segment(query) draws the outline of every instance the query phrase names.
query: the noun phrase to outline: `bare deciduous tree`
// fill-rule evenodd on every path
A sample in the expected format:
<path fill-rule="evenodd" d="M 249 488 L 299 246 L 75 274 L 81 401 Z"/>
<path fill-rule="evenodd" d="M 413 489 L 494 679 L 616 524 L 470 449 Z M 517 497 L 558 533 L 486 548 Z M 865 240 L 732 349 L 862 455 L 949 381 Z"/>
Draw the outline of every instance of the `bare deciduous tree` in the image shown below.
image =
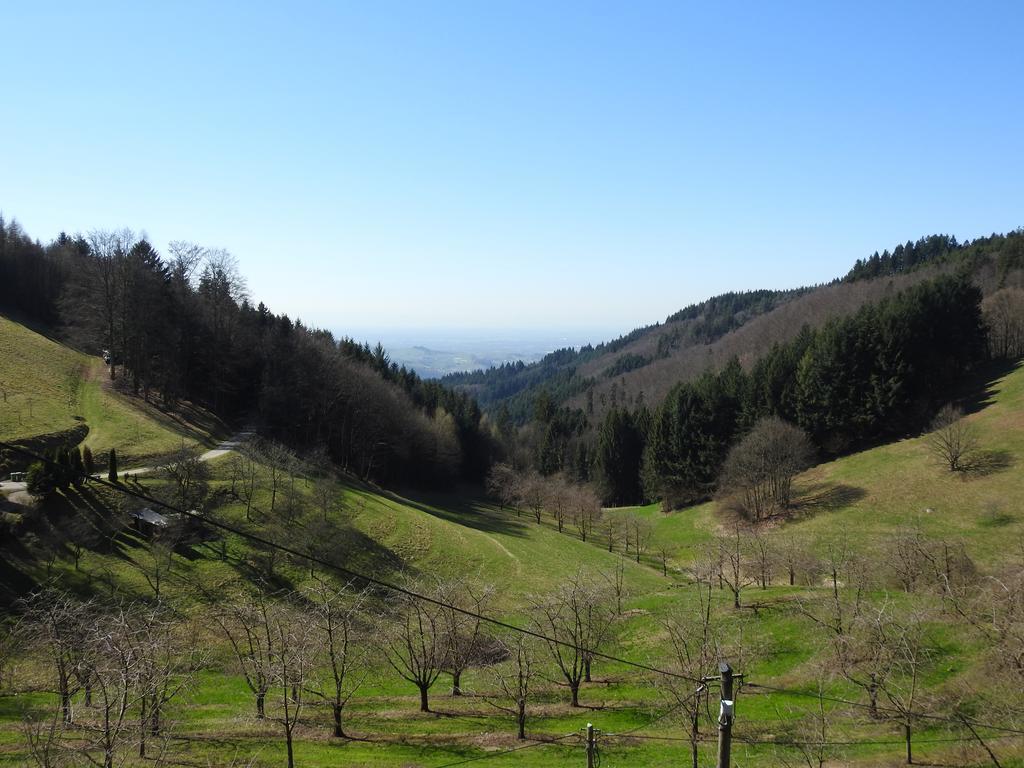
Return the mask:
<path fill-rule="evenodd" d="M 173 570 L 176 539 L 173 531 L 159 531 L 154 535 L 145 551 L 136 559 L 135 564 L 153 591 L 156 601 L 161 600 L 161 592 L 164 582 Z"/>
<path fill-rule="evenodd" d="M 260 480 L 261 474 L 259 462 L 253 450 L 247 447 L 232 452 L 230 460 L 231 493 L 246 504 L 246 521 L 252 522 L 253 501 L 260 488 Z"/>
<path fill-rule="evenodd" d="M 48 590 L 32 595 L 24 601 L 26 610 L 24 630 L 31 645 L 43 653 L 52 667 L 63 723 L 69 725 L 74 721 L 72 698 L 79 688 L 77 682 L 82 675 L 84 646 L 82 640 L 94 609 L 91 604 L 83 603 L 55 590 Z"/>
<path fill-rule="evenodd" d="M 553 660 L 570 690 L 572 707 L 579 707 L 579 692 L 582 681 L 587 677 L 593 653 L 608 636 L 613 618 L 607 595 L 591 579 L 581 572 L 577 573 L 550 594 L 532 597 L 531 602 L 531 618 L 536 631 L 548 638 L 546 645 Z"/>
<path fill-rule="evenodd" d="M 220 601 L 211 615 L 228 640 L 240 670 L 255 699 L 256 718 L 262 720 L 266 715 L 266 698 L 272 682 L 273 666 L 276 653 L 276 639 L 270 629 L 274 622 L 270 614 L 278 609 L 261 591 L 250 593 L 240 590 Z"/>
<path fill-rule="evenodd" d="M 200 461 L 199 456 L 183 445 L 160 468 L 162 475 L 170 482 L 172 490 L 172 504 L 180 509 L 193 510 L 203 508 L 208 492 L 209 468 L 204 462 Z"/>
<path fill-rule="evenodd" d="M 800 765 L 810 768 L 824 768 L 837 757 L 836 747 L 830 741 L 831 720 L 829 711 L 825 706 L 825 693 L 824 680 L 819 677 L 817 681 L 817 702 L 815 706 L 788 711 L 780 714 L 780 719 L 794 723 L 792 741 L 787 750 L 781 750 L 777 755 L 780 764 L 788 768 Z M 794 752 L 798 757 L 798 762 L 794 762 L 790 757 Z"/>
<path fill-rule="evenodd" d="M 777 417 L 767 417 L 760 420 L 748 434 L 730 450 L 719 480 L 720 493 L 728 497 L 736 496 L 744 514 L 754 520 L 761 520 L 789 506 L 791 498 L 793 477 L 812 463 L 813 450 L 810 440 L 803 430 Z"/>
<path fill-rule="evenodd" d="M 315 668 L 316 645 L 311 625 L 306 614 L 291 605 L 279 605 L 276 610 L 264 615 L 268 618 L 267 635 L 274 637 L 274 650 L 270 658 L 270 689 L 277 692 L 276 707 L 272 708 L 272 718 L 282 726 L 285 738 L 288 768 L 294 768 L 294 731 L 300 722 L 304 709 L 304 695 L 307 683 Z"/>
<path fill-rule="evenodd" d="M 555 521 L 559 533 L 563 532 L 567 520 L 571 512 L 573 489 L 562 476 L 553 476 L 545 480 L 543 484 L 543 506 L 548 509 Z"/>
<path fill-rule="evenodd" d="M 733 607 L 738 610 L 741 606 L 741 591 L 756 581 L 748 562 L 749 536 L 740 523 L 736 522 L 731 526 L 727 535 L 716 537 L 720 566 L 719 577 L 728 587 L 733 597 Z"/>
<path fill-rule="evenodd" d="M 616 560 L 614 568 L 609 572 L 600 572 L 614 598 L 616 615 L 622 616 L 623 612 L 623 601 L 626 595 L 625 580 L 625 558 L 620 557 Z"/>
<path fill-rule="evenodd" d="M 466 579 L 444 584 L 443 592 L 447 595 L 449 605 L 444 607 L 443 613 L 447 645 L 443 667 L 452 677 L 452 696 L 462 696 L 461 679 L 463 672 L 485 657 L 485 639 L 482 629 L 481 615 L 487 612 L 494 589 L 490 584 L 474 584 Z M 468 613 L 463 613 L 459 607 Z"/>
<path fill-rule="evenodd" d="M 204 654 L 195 642 L 196 627 L 178 617 L 166 605 L 159 604 L 149 607 L 137 607 L 134 612 L 131 640 L 138 660 L 139 740 L 139 756 L 145 759 L 148 739 L 160 736 L 164 725 L 164 714 L 168 706 L 190 686 L 204 659 Z"/>
<path fill-rule="evenodd" d="M 494 464 L 489 471 L 486 482 L 487 491 L 493 498 L 497 499 L 502 510 L 517 503 L 518 499 L 517 484 L 517 475 L 515 469 L 509 464 L 500 462 Z"/>
<path fill-rule="evenodd" d="M 625 526 L 627 545 L 627 553 L 631 545 L 636 563 L 641 563 L 641 557 L 646 551 L 650 543 L 653 532 L 653 526 L 647 518 L 632 514 L 626 517 Z"/>
<path fill-rule="evenodd" d="M 696 603 L 676 609 L 663 621 L 663 628 L 668 637 L 671 653 L 669 660 L 670 670 L 677 675 L 661 675 L 660 680 L 662 687 L 674 705 L 684 713 L 688 726 L 692 766 L 698 768 L 698 748 L 700 741 L 700 714 L 707 701 L 707 687 L 690 681 L 699 681 L 714 667 L 723 652 L 717 630 L 713 622 L 711 592 L 712 582 L 699 580 L 695 583 Z"/>
<path fill-rule="evenodd" d="M 780 537 L 776 544 L 776 561 L 785 572 L 790 586 L 795 586 L 799 580 L 801 584 L 809 584 L 813 582 L 819 571 L 819 564 L 817 558 L 806 541 L 801 536 L 791 533 L 785 536 Z"/>
<path fill-rule="evenodd" d="M 66 725 L 62 719 L 59 707 L 43 716 L 26 715 L 21 722 L 21 730 L 32 764 L 40 768 L 62 768 L 71 764 L 70 750 L 64 745 L 63 740 Z"/>
<path fill-rule="evenodd" d="M 496 697 L 488 697 L 488 702 L 499 709 L 515 716 L 517 725 L 517 738 L 524 741 L 527 718 L 527 707 L 537 669 L 537 654 L 533 640 L 519 633 L 515 633 L 501 641 L 508 660 L 503 664 L 495 667 L 494 674 L 495 683 L 500 693 L 500 700 Z"/>
<path fill-rule="evenodd" d="M 516 485 L 517 506 L 524 506 L 532 512 L 537 523 L 541 522 L 545 499 L 545 492 L 546 484 L 544 478 L 535 472 L 519 475 Z"/>
<path fill-rule="evenodd" d="M 268 512 L 272 517 L 277 510 L 278 497 L 293 478 L 295 473 L 297 460 L 293 452 L 281 444 L 274 442 L 264 442 L 258 445 L 258 461 L 265 469 L 271 497 Z"/>
<path fill-rule="evenodd" d="M 937 414 L 930 427 L 931 431 L 927 439 L 928 448 L 933 457 L 952 472 L 958 472 L 968 469 L 978 450 L 978 440 L 975 430 L 964 418 L 963 412 L 957 407 L 947 404 Z"/>
<path fill-rule="evenodd" d="M 337 587 L 323 580 L 319 580 L 305 592 L 312 607 L 313 628 L 319 635 L 318 641 L 327 657 L 321 675 L 314 677 L 310 691 L 330 705 L 333 722 L 333 736 L 344 739 L 343 709 L 364 681 L 368 670 L 366 639 L 362 634 L 363 615 L 368 597 L 367 591 L 358 591 L 349 586 Z"/>
<path fill-rule="evenodd" d="M 571 500 L 573 523 L 582 541 L 586 542 L 588 538 L 595 529 L 602 516 L 602 509 L 599 496 L 591 486 L 578 486 L 573 489 Z"/>
<path fill-rule="evenodd" d="M 122 758 L 122 751 L 132 740 L 131 712 L 138 702 L 141 690 L 139 683 L 141 661 L 135 636 L 136 628 L 132 607 L 120 609 L 108 616 L 91 616 L 88 629 L 79 640 L 85 646 L 81 664 L 87 667 L 89 676 L 93 682 L 95 711 L 85 732 L 87 739 L 75 743 L 75 752 L 90 764 L 104 768 L 111 768 Z"/>
<path fill-rule="evenodd" d="M 774 560 L 774 540 L 766 534 L 756 529 L 751 532 L 747 544 L 749 555 L 749 561 L 755 573 L 755 581 L 763 590 L 772 584 Z"/>
<path fill-rule="evenodd" d="M 621 535 L 622 522 L 618 515 L 610 514 L 603 516 L 601 524 L 601 535 L 607 547 L 607 552 L 613 552 L 616 543 Z"/>
<path fill-rule="evenodd" d="M 405 595 L 398 595 L 380 624 L 380 639 L 388 663 L 404 679 L 416 686 L 420 694 L 420 711 L 429 712 L 429 691 L 442 672 L 448 651 L 445 614 L 446 608 Z M 426 587 L 422 586 L 414 591 L 425 592 L 441 602 L 447 601 L 448 596 L 443 584 L 436 582 Z"/>
<path fill-rule="evenodd" d="M 1016 287 L 1008 287 L 999 290 L 984 299 L 982 303 L 982 312 L 989 329 L 989 349 L 993 357 L 1010 360 L 1024 356 L 1024 289 Z"/>

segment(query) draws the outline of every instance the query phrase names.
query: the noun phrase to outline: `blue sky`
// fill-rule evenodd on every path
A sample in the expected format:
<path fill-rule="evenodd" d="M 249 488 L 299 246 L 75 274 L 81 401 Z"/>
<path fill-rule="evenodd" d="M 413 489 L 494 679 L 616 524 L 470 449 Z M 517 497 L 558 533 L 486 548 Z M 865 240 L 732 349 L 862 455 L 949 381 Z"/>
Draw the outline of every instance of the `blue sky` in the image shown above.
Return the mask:
<path fill-rule="evenodd" d="M 0 120 L 0 209 L 42 240 L 66 231 L 127 227 L 145 230 L 160 249 L 175 238 L 226 248 L 239 257 L 254 295 L 278 310 L 330 328 L 441 327 L 629 330 L 721 290 L 791 286 L 830 279 L 873 250 L 936 231 L 967 237 L 1024 226 L 1024 47 L 1020 43 L 1024 4 L 991 2 L 723 3 L 384 2 L 366 3 L 11 3 L 4 6 L 0 69 L 5 75 Z"/>

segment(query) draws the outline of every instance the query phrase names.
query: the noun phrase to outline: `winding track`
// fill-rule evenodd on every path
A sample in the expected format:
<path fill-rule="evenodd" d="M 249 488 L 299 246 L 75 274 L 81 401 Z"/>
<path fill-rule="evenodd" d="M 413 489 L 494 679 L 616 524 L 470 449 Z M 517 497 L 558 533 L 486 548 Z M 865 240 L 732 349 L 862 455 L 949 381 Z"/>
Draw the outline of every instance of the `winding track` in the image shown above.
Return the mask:
<path fill-rule="evenodd" d="M 200 461 L 205 462 L 219 458 L 232 452 L 255 435 L 253 429 L 245 429 L 235 434 L 199 456 Z M 32 499 L 27 490 L 27 484 L 23 482 L 0 481 L 0 496 L 6 497 L 7 501 L 24 506 L 30 504 Z M 156 468 L 143 466 L 145 467 L 130 468 L 120 471 L 122 479 L 153 472 Z"/>

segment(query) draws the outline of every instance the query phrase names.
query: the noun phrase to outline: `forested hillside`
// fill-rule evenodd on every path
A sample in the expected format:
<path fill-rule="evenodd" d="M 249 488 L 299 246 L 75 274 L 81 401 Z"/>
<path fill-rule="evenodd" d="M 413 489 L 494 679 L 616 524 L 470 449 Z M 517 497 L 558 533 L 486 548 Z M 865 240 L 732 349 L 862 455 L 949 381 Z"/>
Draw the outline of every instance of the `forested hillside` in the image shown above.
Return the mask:
<path fill-rule="evenodd" d="M 225 420 L 258 422 L 264 432 L 303 452 L 324 450 L 335 463 L 359 477 L 380 481 L 446 485 L 460 478 L 481 479 L 490 459 L 490 441 L 474 399 L 394 365 L 385 352 L 309 327 L 250 298 L 236 260 L 226 252 L 175 241 L 164 255 L 131 231 L 93 232 L 88 237 L 63 235 L 45 246 L 29 238 L 16 223 L 0 220 L 0 312 L 12 313 L 95 355 L 105 353 L 111 379 L 125 392 L 170 408 L 182 400 L 202 404 Z"/>
<path fill-rule="evenodd" d="M 630 503 L 661 498 L 671 504 L 705 498 L 715 491 L 727 452 L 764 417 L 778 417 L 808 432 L 818 456 L 831 456 L 922 430 L 943 403 L 958 398 L 963 380 L 989 359 L 1012 359 L 1018 352 L 1024 312 L 1024 233 L 1017 231 L 962 244 L 946 236 L 923 238 L 858 263 L 847 276 L 828 285 L 785 292 L 760 291 L 719 296 L 603 347 L 561 351 L 532 366 L 515 366 L 446 378 L 445 382 L 481 396 L 507 434 L 519 423 L 512 463 L 547 476 L 563 473 L 578 482 L 596 482 L 605 503 Z"/>
<path fill-rule="evenodd" d="M 531 420 L 535 398 L 542 389 L 557 403 L 594 410 L 600 419 L 609 407 L 635 403 L 639 398 L 650 406 L 658 404 L 677 381 L 696 377 L 709 367 L 720 367 L 734 357 L 748 366 L 775 343 L 794 337 L 804 323 L 815 327 L 834 317 L 847 315 L 866 303 L 939 273 L 966 269 L 986 294 L 1005 286 L 1022 284 L 1019 272 L 1024 266 L 1024 233 L 1018 230 L 1005 235 L 994 235 L 960 243 L 953 236 L 933 235 L 905 243 L 858 261 L 845 276 L 828 284 L 783 291 L 758 290 L 723 294 L 675 312 L 660 323 L 639 328 L 613 341 L 594 346 L 557 350 L 531 366 L 519 363 L 446 376 L 444 383 L 473 394 L 484 410 L 497 414 L 505 412 L 517 425 Z"/>

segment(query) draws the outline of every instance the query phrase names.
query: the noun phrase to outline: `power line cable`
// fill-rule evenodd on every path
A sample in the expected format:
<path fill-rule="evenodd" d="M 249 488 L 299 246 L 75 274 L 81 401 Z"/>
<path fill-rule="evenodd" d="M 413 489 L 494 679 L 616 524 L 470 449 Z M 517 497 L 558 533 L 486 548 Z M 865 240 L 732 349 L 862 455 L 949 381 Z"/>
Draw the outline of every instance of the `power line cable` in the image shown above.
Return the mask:
<path fill-rule="evenodd" d="M 143 492 L 103 478 L 93 476 L 90 481 L 158 506 L 210 526 L 242 537 L 248 540 L 294 556 L 376 586 L 454 611 L 504 629 L 520 633 L 551 644 L 573 649 L 593 658 L 599 658 L 657 674 L 699 683 L 700 681 L 685 675 L 587 648 L 562 640 L 460 607 L 384 580 L 365 574 L 270 540 L 228 524 L 205 516 L 193 510 L 182 509 Z M 56 462 L 18 446 L 0 440 L 0 447 L 10 450 L 37 461 L 53 466 L 59 466 Z"/>
<path fill-rule="evenodd" d="M 698 683 L 703 681 L 688 676 L 590 649 L 469 610 L 331 562 L 202 515 L 195 511 L 182 509 L 140 491 L 94 475 L 90 481 L 158 506 L 202 523 L 242 537 L 248 540 L 306 560 L 385 589 L 475 618 L 493 625 L 547 642 L 576 650 L 587 655 L 666 676 Z M 976 727 L 1024 736 L 1024 730 L 1008 727 L 983 723 L 968 718 L 964 720 L 876 705 L 875 710 L 898 714 L 907 717 L 931 720 L 955 724 L 968 723 Z M 747 686 L 773 692 L 818 699 L 871 710 L 870 705 L 843 699 L 746 681 Z M 0 447 L 52 466 L 60 466 L 57 462 L 11 443 L 0 441 Z M 635 729 L 648 727 L 669 714 L 671 710 L 650 723 Z M 625 736 L 631 732 L 607 735 Z M 517 747 L 514 751 L 527 747 Z"/>
<path fill-rule="evenodd" d="M 707 689 L 703 683 L 694 693 L 677 702 L 676 704 L 660 715 L 647 722 L 626 731 L 619 733 L 608 733 L 602 734 L 606 737 L 630 737 L 637 732 L 650 727 L 670 716 L 679 710 L 691 700 L 697 697 Z M 642 736 L 635 738 L 645 738 Z"/>

